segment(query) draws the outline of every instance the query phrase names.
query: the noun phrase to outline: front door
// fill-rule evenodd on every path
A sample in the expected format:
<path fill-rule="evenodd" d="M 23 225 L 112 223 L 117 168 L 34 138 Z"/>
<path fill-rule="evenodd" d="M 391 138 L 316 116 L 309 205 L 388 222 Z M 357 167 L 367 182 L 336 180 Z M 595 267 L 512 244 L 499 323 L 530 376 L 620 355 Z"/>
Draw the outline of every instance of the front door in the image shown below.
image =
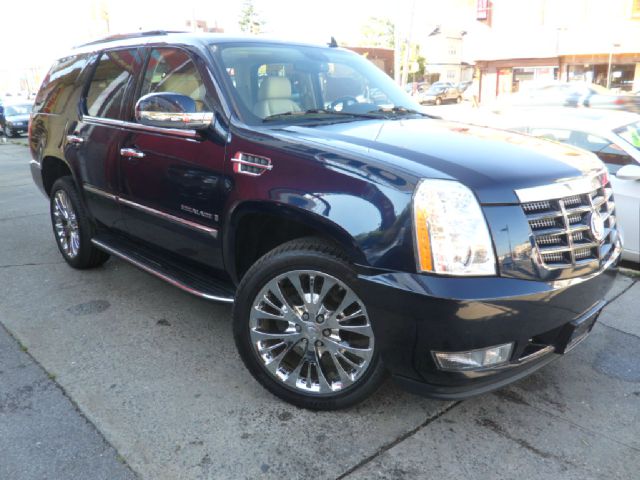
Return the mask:
<path fill-rule="evenodd" d="M 198 69 L 190 53 L 178 48 L 151 48 L 139 92 L 131 103 L 124 129 L 124 136 L 120 152 L 121 191 L 119 195 L 128 232 L 135 238 L 210 267 L 223 269 L 220 232 L 221 190 L 224 165 L 225 147 L 194 131 L 149 127 L 135 123 L 133 106 L 138 98 L 149 93 L 170 92 L 186 95 L 192 98 L 200 111 L 215 111 L 218 101 L 212 86 L 203 81 L 204 73 Z"/>

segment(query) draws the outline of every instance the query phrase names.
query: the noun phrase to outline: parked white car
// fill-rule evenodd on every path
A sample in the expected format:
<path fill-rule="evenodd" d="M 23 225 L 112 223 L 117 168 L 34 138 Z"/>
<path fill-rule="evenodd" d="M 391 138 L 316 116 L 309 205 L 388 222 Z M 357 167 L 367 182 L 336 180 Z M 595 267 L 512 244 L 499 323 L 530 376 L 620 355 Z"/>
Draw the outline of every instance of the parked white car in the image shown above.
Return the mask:
<path fill-rule="evenodd" d="M 618 111 L 563 108 L 533 108 L 531 109 L 518 109 L 503 113 L 493 125 L 576 146 L 593 152 L 603 161 L 609 170 L 616 204 L 617 220 L 624 233 L 624 246 L 623 259 L 640 263 L 640 114 Z"/>

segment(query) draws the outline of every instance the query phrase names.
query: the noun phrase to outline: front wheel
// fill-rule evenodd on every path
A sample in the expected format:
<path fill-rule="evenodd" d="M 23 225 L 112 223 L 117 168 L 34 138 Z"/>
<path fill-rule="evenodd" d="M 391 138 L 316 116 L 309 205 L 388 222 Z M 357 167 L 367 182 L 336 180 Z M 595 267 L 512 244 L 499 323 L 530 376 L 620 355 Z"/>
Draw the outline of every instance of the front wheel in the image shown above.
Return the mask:
<path fill-rule="evenodd" d="M 11 138 L 15 135 L 12 129 L 9 127 L 5 125 L 4 130 L 3 128 L 4 134 L 7 138 Z"/>
<path fill-rule="evenodd" d="M 330 410 L 348 407 L 365 399 L 378 388 L 384 378 L 384 370 L 377 350 L 374 333 L 366 307 L 357 290 L 356 276 L 341 252 L 335 245 L 316 238 L 310 238 L 287 242 L 261 258 L 245 275 L 238 289 L 234 311 L 234 336 L 240 355 L 252 375 L 268 390 L 286 401 L 301 407 L 319 410 Z"/>

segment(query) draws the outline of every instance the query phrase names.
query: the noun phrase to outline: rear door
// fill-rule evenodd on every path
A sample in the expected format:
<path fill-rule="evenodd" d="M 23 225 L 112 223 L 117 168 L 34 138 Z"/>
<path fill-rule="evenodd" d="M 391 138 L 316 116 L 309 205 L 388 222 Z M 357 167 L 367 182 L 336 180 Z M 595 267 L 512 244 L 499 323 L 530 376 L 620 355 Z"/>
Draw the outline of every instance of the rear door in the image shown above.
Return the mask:
<path fill-rule="evenodd" d="M 77 159 L 86 200 L 92 214 L 101 223 L 112 228 L 123 229 L 122 219 L 116 198 L 119 189 L 119 152 L 124 133 L 121 127 L 123 106 L 127 90 L 135 80 L 137 74 L 141 68 L 141 51 L 135 48 L 104 51 L 97 56 L 91 77 L 85 89 L 81 103 L 82 117 L 66 137 L 67 151 L 72 150 Z"/>
<path fill-rule="evenodd" d="M 188 130 L 150 127 L 136 123 L 134 109 L 137 99 L 149 93 L 170 92 L 186 95 L 194 99 L 199 111 L 220 111 L 218 99 L 204 63 L 195 55 L 182 48 L 150 48 L 140 84 L 128 108 L 119 160 L 120 196 L 128 232 L 137 239 L 199 263 L 219 269 L 223 268 L 220 236 L 221 188 L 224 170 L 225 145 L 214 143 L 207 135 Z"/>

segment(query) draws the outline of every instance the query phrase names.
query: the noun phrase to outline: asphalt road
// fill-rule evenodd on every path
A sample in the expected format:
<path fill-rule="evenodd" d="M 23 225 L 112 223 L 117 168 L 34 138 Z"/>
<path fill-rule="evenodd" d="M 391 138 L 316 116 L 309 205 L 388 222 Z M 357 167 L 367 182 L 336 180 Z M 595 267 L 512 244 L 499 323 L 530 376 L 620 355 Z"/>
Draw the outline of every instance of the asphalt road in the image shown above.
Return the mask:
<path fill-rule="evenodd" d="M 259 386 L 244 369 L 232 342 L 230 308 L 194 298 L 114 258 L 94 271 L 73 271 L 63 262 L 55 247 L 44 197 L 34 188 L 28 172 L 28 150 L 22 145 L 0 143 L 0 322 L 15 339 L 0 344 L 1 383 L 31 381 L 12 369 L 7 381 L 6 353 L 19 341 L 48 373 L 50 385 L 73 410 L 61 418 L 62 424 L 82 423 L 92 435 L 95 449 L 74 457 L 64 445 L 40 455 L 25 455 L 5 445 L 20 435 L 33 446 L 56 429 L 64 428 L 71 444 L 80 432 L 38 420 L 38 413 L 55 416 L 55 406 L 33 396 L 34 411 L 12 412 L 0 391 L 0 478 L 101 478 L 80 473 L 35 475 L 54 465 L 70 467 L 80 461 L 97 471 L 103 468 L 94 457 L 99 454 L 125 463 L 142 479 L 341 478 L 435 478 L 638 479 L 640 461 L 640 284 L 621 276 L 611 292 L 612 300 L 589 338 L 569 354 L 509 388 L 462 402 L 434 401 L 404 393 L 389 382 L 366 403 L 344 412 L 314 413 L 283 404 Z M 22 428 L 25 421 L 38 424 L 42 431 Z"/>

